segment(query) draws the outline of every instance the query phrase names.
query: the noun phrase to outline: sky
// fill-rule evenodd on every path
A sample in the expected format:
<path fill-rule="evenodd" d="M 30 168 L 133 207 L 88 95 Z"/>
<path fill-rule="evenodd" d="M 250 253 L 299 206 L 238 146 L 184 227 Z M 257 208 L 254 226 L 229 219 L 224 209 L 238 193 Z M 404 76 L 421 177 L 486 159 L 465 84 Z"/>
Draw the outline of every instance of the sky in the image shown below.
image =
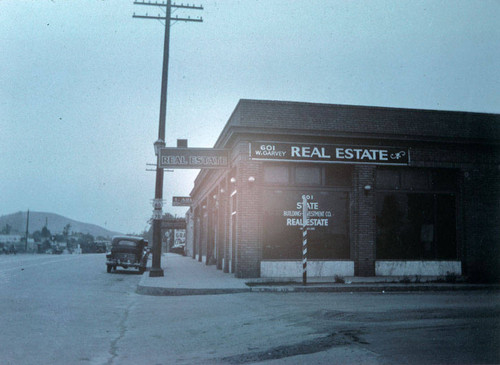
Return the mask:
<path fill-rule="evenodd" d="M 189 147 L 212 147 L 240 99 L 258 99 L 496 113 L 500 113 L 500 0 L 431 0 L 308 0 L 202 0 L 203 10 L 177 10 L 173 15 L 203 17 L 203 23 L 173 22 L 171 33 L 166 128 L 166 146 L 175 146 L 178 138 L 188 139 Z M 158 135 L 164 28 L 160 21 L 131 18 L 133 14 L 164 15 L 162 8 L 132 4 L 134 0 L 0 0 L 0 216 L 26 210 L 49 212 L 123 233 L 138 233 L 148 228 L 154 194 L 155 174 L 147 164 L 156 162 L 153 144 Z M 187 208 L 171 207 L 171 196 L 188 196 L 198 170 L 165 171 L 164 211 L 183 217 Z"/>

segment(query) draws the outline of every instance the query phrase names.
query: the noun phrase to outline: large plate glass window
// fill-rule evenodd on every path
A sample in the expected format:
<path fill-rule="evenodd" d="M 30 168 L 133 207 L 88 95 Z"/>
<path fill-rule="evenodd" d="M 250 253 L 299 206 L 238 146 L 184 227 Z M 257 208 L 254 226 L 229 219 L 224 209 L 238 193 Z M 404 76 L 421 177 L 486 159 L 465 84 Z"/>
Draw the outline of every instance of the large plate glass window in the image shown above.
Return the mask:
<path fill-rule="evenodd" d="M 262 260 L 300 260 L 302 256 L 302 195 L 307 195 L 310 206 L 308 219 L 311 229 L 308 233 L 308 259 L 350 259 L 349 230 L 349 194 L 345 192 L 295 191 L 269 190 L 264 193 L 264 215 L 263 220 L 264 230 Z"/>
<path fill-rule="evenodd" d="M 376 179 L 377 194 L 376 199 L 376 224 L 377 228 L 376 245 L 376 257 L 380 260 L 388 259 L 401 260 L 454 260 L 458 257 L 456 230 L 456 199 L 457 175 L 454 169 L 381 168 L 377 170 Z"/>

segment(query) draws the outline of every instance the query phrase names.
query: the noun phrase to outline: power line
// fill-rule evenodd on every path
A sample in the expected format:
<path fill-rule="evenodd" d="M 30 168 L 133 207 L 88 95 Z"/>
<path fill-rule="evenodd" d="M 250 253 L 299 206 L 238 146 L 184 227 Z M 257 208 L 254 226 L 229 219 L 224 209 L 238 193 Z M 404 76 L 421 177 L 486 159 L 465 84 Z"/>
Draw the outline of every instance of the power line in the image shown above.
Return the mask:
<path fill-rule="evenodd" d="M 134 12 L 133 17 L 136 18 L 148 19 L 163 20 L 179 21 L 190 22 L 201 22 L 203 21 L 202 17 L 192 18 L 189 15 L 187 18 L 176 15 L 175 17 L 167 16 L 167 14 L 171 14 L 171 8 L 178 9 L 199 10 L 203 10 L 203 6 L 187 5 L 182 4 L 178 5 L 169 1 L 160 3 L 156 2 L 134 1 L 134 5 L 138 5 L 155 6 L 168 8 L 164 17 L 159 14 L 156 16 L 147 14 L 143 15 L 136 15 Z"/>

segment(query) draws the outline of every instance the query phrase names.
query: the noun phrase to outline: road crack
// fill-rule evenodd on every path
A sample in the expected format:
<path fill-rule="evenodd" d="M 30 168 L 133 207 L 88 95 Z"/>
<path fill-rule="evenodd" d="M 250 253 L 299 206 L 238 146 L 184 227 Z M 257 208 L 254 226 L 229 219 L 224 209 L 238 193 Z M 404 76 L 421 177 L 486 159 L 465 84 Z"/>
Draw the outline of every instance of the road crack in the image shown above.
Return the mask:
<path fill-rule="evenodd" d="M 111 357 L 105 365 L 113 365 L 115 360 L 118 356 L 118 344 L 124 337 L 127 332 L 127 324 L 130 312 L 132 308 L 135 304 L 135 302 L 131 302 L 125 310 L 124 314 L 121 319 L 118 325 L 119 332 L 117 337 L 111 342 L 110 347 L 109 353 Z"/>

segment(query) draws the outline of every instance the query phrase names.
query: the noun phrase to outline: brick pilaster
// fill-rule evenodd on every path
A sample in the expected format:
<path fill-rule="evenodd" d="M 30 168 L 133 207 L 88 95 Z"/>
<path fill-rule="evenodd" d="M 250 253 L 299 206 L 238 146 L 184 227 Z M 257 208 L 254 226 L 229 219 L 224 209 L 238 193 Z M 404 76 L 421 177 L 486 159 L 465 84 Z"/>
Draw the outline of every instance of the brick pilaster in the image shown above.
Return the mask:
<path fill-rule="evenodd" d="M 354 171 L 354 198 L 353 227 L 354 250 L 355 272 L 355 276 L 375 276 L 375 252 L 376 224 L 375 217 L 376 215 L 374 183 L 375 167 L 368 165 L 356 165 Z M 364 188 L 370 186 L 369 190 Z"/>
<path fill-rule="evenodd" d="M 248 278 L 260 276 L 261 240 L 261 216 L 262 208 L 260 188 L 261 178 L 261 164 L 257 162 L 248 161 L 248 144 L 244 143 L 242 147 L 244 152 L 241 156 L 241 164 L 239 165 L 237 177 L 238 204 L 237 223 L 237 235 L 236 258 L 235 276 Z M 254 177 L 256 181 L 250 182 L 248 177 Z"/>

